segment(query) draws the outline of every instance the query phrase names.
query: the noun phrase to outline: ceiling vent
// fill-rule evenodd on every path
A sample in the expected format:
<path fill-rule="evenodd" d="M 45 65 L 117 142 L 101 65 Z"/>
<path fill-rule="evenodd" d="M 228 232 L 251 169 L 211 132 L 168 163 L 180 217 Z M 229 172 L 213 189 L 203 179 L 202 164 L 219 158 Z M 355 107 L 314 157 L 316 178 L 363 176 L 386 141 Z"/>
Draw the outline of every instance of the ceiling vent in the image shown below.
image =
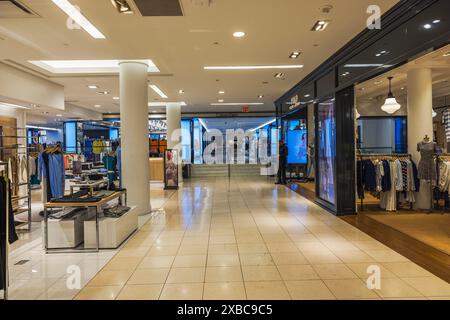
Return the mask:
<path fill-rule="evenodd" d="M 159 16 L 183 16 L 182 8 L 179 0 L 134 0 L 135 3 L 142 16 L 146 17 Z"/>
<path fill-rule="evenodd" d="M 0 0 L 0 19 L 13 18 L 17 19 L 18 18 L 34 18 L 39 17 L 38 15 L 25 5 L 20 2 L 21 1 L 15 0 Z"/>

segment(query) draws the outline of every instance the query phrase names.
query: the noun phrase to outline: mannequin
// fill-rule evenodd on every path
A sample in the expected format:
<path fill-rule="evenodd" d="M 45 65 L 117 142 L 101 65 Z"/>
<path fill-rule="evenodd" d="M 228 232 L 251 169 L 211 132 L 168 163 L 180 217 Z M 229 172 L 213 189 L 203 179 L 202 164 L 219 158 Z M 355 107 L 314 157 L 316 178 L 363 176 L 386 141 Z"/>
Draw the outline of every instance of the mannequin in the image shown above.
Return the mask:
<path fill-rule="evenodd" d="M 429 197 L 429 204 L 427 208 L 421 208 L 424 209 L 429 209 L 431 212 L 433 205 L 433 187 L 436 186 L 437 180 L 437 170 L 435 160 L 435 156 L 439 153 L 439 149 L 436 143 L 430 139 L 428 135 L 425 135 L 422 141 L 417 144 L 417 151 L 420 152 L 420 156 L 421 156 L 418 167 L 418 177 L 421 181 L 421 185 L 429 185 L 430 192 Z M 426 188 L 421 188 L 421 192 Z"/>

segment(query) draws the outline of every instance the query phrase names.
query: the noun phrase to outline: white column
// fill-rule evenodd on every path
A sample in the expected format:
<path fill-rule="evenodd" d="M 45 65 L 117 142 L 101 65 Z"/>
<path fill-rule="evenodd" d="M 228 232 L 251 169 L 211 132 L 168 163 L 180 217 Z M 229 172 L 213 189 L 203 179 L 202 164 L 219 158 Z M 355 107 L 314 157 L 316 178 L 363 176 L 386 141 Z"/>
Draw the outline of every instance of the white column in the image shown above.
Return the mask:
<path fill-rule="evenodd" d="M 148 120 L 148 80 L 147 75 L 148 65 L 142 62 L 134 61 L 124 61 L 120 63 L 120 105 L 121 127 L 122 172 L 122 185 L 127 189 L 128 205 L 137 207 L 140 214 L 150 213 L 149 159 Z"/>
<path fill-rule="evenodd" d="M 167 145 L 168 149 L 174 149 L 178 150 L 178 164 L 179 168 L 178 172 L 179 182 L 180 184 L 182 181 L 182 177 L 181 154 L 181 103 L 169 103 L 166 108 L 167 126 Z"/>
<path fill-rule="evenodd" d="M 423 140 L 424 136 L 428 135 L 429 139 L 433 139 L 432 99 L 432 73 L 431 69 L 423 68 L 410 70 L 407 75 L 408 117 L 408 151 L 412 156 L 414 162 L 418 165 L 420 158 L 420 154 L 417 150 L 417 143 Z M 422 182 L 420 192 L 417 196 L 417 208 L 422 209 L 429 209 L 431 201 L 431 192 L 430 188 L 427 184 Z"/>

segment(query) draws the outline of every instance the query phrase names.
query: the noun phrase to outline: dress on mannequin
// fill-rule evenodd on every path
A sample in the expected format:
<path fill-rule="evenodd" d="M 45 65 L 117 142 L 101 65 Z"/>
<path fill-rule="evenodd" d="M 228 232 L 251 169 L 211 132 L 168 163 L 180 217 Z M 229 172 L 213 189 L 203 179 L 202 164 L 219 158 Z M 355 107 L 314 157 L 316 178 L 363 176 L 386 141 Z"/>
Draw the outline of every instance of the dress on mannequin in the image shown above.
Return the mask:
<path fill-rule="evenodd" d="M 418 152 L 420 152 L 421 158 L 418 167 L 418 175 L 420 180 L 432 181 L 435 182 L 437 181 L 437 170 L 435 162 L 434 156 L 438 153 L 439 149 L 436 143 L 431 141 L 427 142 L 425 140 L 418 143 L 417 148 Z"/>

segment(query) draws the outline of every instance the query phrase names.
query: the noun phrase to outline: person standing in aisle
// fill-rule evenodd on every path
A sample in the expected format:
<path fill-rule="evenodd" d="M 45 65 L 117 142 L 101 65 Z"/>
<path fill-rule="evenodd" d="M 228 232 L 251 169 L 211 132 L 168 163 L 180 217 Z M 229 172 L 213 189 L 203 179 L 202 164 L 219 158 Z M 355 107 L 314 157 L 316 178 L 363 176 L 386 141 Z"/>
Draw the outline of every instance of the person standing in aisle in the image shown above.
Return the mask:
<path fill-rule="evenodd" d="M 288 154 L 288 148 L 283 140 L 280 141 L 279 152 L 279 158 L 278 179 L 276 183 L 277 184 L 287 184 L 286 177 L 287 160 Z"/>

